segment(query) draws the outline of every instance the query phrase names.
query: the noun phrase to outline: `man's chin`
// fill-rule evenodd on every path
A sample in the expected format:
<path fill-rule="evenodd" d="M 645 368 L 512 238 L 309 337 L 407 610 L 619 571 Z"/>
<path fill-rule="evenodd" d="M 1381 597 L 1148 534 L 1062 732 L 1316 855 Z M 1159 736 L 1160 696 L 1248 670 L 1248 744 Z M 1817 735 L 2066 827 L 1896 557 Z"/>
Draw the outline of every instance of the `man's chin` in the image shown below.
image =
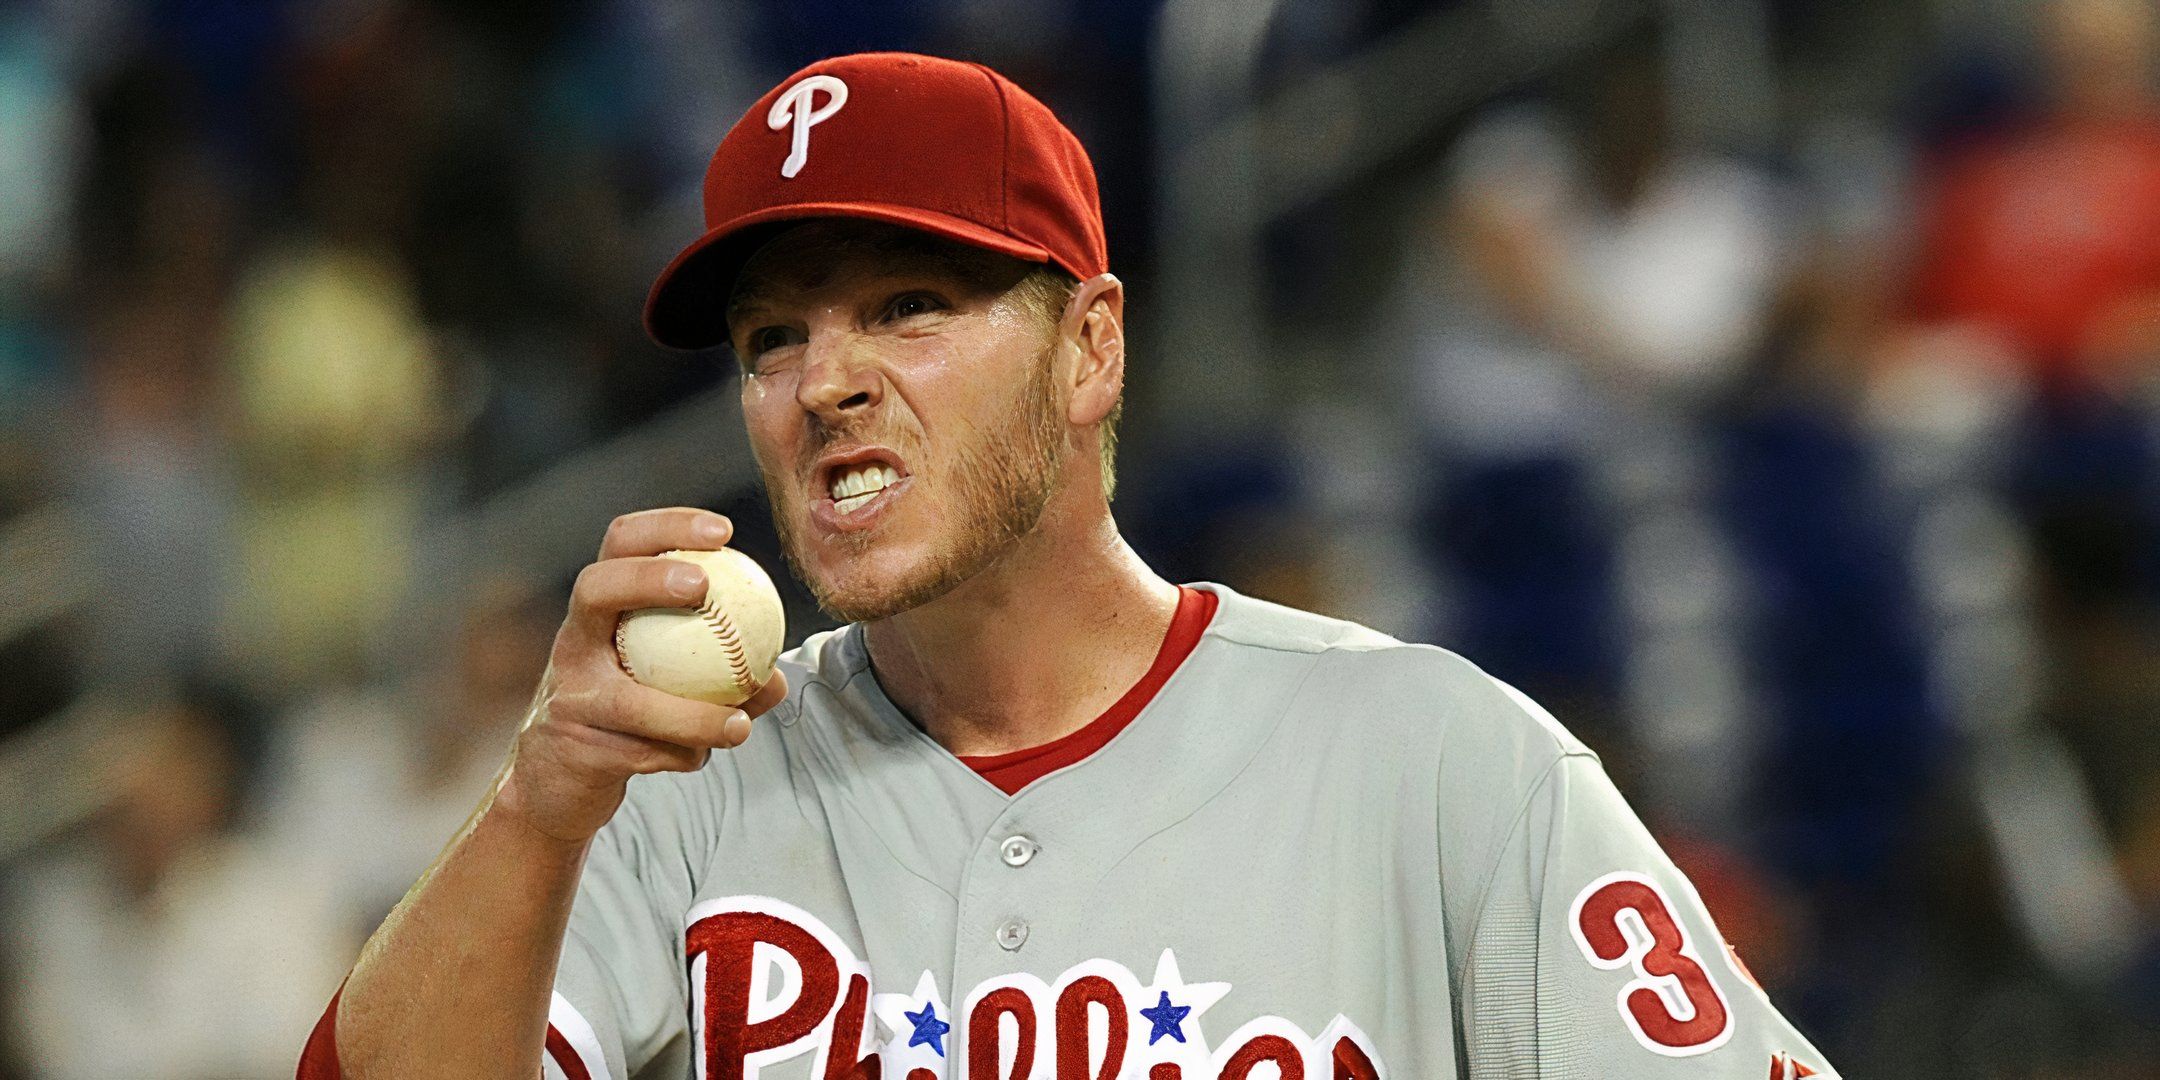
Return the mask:
<path fill-rule="evenodd" d="M 922 579 L 922 581 L 851 582 L 813 585 L 811 590 L 821 609 L 831 617 L 844 622 L 873 622 L 892 617 L 930 602 L 950 591 L 954 584 Z"/>
<path fill-rule="evenodd" d="M 927 555 L 909 556 L 881 547 L 853 553 L 827 550 L 811 565 L 789 553 L 798 578 L 806 583 L 820 608 L 833 618 L 848 622 L 868 622 L 888 618 L 937 599 L 956 587 L 966 576 L 951 561 Z"/>

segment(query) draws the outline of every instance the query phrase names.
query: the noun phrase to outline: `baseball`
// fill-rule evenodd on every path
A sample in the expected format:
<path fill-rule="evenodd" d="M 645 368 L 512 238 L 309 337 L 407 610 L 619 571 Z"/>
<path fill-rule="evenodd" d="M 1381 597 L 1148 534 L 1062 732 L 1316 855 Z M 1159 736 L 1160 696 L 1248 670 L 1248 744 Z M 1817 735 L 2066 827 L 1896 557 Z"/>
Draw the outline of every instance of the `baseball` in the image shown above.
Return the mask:
<path fill-rule="evenodd" d="M 719 705 L 736 705 L 748 699 L 770 678 L 785 635 L 782 603 L 769 576 L 754 560 L 738 551 L 724 548 L 719 550 L 669 550 L 660 556 L 698 564 L 707 576 L 707 595 L 698 608 L 653 608 L 627 612 L 619 620 L 614 640 L 620 665 L 639 683 L 670 693 Z"/>

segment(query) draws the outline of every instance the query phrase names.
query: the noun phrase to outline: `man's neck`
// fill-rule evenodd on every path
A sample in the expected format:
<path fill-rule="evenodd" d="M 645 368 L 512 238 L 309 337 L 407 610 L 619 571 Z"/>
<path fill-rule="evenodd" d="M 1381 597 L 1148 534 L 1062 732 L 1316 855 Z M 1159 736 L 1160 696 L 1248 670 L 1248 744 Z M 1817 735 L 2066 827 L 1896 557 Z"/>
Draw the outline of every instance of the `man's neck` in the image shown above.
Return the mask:
<path fill-rule="evenodd" d="M 989 567 L 932 603 L 866 625 L 867 642 L 878 681 L 889 699 L 955 755 L 989 755 L 1034 747 L 1076 730 L 1106 710 L 1147 671 L 1159 649 L 1177 608 L 1178 589 L 1151 571 L 1121 538 L 1105 506 L 1074 507 L 1054 499 L 1038 526 Z"/>

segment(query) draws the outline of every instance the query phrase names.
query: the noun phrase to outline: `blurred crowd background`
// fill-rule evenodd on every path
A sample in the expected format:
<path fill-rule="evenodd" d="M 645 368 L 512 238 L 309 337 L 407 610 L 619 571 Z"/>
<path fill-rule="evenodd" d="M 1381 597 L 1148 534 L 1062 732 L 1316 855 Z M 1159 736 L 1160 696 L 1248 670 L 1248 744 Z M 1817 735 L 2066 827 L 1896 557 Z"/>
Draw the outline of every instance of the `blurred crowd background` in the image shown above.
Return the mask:
<path fill-rule="evenodd" d="M 1539 698 L 1596 748 L 1768 989 L 1848 1077 L 2160 1077 L 2160 12 L 2151 0 L 538 0 L 0 0 L 0 987 L 0 1077 L 281 1077 L 365 936 L 475 804 L 530 693 L 573 575 L 617 512 L 687 502 L 731 513 L 747 550 L 779 565 L 744 450 L 727 356 L 670 354 L 644 341 L 636 317 L 650 276 L 699 228 L 697 185 L 711 146 L 757 94 L 809 59 L 875 47 L 985 60 L 1051 104 L 1093 152 L 1134 341 L 1117 516 L 1155 566 L 1451 647 Z M 830 625 L 791 590 L 791 638 Z"/>

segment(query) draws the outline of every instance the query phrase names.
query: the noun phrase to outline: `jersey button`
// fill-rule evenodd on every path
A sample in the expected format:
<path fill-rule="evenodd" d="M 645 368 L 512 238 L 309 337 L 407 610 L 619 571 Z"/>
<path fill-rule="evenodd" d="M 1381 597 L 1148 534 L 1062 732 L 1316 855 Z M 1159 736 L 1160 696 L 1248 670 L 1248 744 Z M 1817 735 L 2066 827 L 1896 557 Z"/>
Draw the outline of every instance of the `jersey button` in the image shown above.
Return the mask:
<path fill-rule="evenodd" d="M 1030 837 L 1024 834 L 1016 834 L 1005 839 L 1000 846 L 1000 854 L 1003 861 L 1008 866 L 1018 868 L 1026 865 L 1040 851 L 1040 845 Z"/>
<path fill-rule="evenodd" d="M 999 926 L 996 932 L 996 939 L 999 945 L 1007 951 L 1018 951 L 1027 939 L 1029 928 L 1028 923 L 1016 918 L 1008 920 Z"/>

